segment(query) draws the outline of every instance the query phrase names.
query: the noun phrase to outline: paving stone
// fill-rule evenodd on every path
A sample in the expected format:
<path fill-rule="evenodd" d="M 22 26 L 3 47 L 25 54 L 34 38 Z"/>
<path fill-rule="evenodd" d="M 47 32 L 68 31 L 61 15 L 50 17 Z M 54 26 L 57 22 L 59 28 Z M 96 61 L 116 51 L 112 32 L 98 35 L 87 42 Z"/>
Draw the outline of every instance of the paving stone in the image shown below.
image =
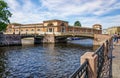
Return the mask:
<path fill-rule="evenodd" d="M 114 45 L 113 55 L 114 57 L 112 63 L 112 74 L 113 78 L 120 78 L 120 40 L 119 43 L 115 44 Z"/>

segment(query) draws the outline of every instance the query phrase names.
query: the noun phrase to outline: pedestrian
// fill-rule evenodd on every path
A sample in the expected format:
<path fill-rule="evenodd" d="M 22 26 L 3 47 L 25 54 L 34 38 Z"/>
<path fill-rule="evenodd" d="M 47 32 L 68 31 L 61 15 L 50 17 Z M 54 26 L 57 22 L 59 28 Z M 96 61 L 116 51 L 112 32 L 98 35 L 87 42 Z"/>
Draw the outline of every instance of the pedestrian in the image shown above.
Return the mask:
<path fill-rule="evenodd" d="M 120 34 L 118 32 L 117 37 L 119 41 L 120 38 Z"/>
<path fill-rule="evenodd" d="M 118 43 L 118 34 L 116 32 L 113 36 L 114 42 Z"/>

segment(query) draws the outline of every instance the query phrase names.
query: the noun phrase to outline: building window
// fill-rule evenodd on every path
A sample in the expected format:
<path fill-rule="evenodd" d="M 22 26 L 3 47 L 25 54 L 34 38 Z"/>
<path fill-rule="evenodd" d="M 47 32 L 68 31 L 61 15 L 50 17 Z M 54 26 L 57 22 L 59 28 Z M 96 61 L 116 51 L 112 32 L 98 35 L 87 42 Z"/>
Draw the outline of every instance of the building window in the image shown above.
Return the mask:
<path fill-rule="evenodd" d="M 18 30 L 15 31 L 18 32 Z"/>
<path fill-rule="evenodd" d="M 50 23 L 46 26 L 55 26 L 51 23 Z"/>
<path fill-rule="evenodd" d="M 71 31 L 73 30 L 68 30 Z"/>
<path fill-rule="evenodd" d="M 40 29 L 37 29 L 37 31 L 40 31 Z"/>
<path fill-rule="evenodd" d="M 65 32 L 65 28 L 64 25 L 61 29 L 61 32 Z"/>
<path fill-rule="evenodd" d="M 50 29 L 49 27 L 48 32 L 53 32 L 51 27 Z"/>
<path fill-rule="evenodd" d="M 63 22 L 60 26 L 65 26 Z"/>
<path fill-rule="evenodd" d="M 34 31 L 34 29 L 31 29 L 31 31 Z"/>

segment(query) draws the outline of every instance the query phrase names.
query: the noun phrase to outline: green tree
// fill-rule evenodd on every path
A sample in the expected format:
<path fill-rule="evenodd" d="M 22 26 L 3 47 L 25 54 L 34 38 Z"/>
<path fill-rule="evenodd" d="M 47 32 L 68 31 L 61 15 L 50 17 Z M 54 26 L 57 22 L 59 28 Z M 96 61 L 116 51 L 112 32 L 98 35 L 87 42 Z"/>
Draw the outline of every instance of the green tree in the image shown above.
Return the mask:
<path fill-rule="evenodd" d="M 74 26 L 80 26 L 81 28 L 81 23 L 79 21 L 75 21 Z"/>
<path fill-rule="evenodd" d="M 0 31 L 4 31 L 6 28 L 8 23 L 9 24 L 10 23 L 9 18 L 10 16 L 11 18 L 11 14 L 12 15 L 8 9 L 8 5 L 7 4 L 4 0 L 0 0 Z"/>

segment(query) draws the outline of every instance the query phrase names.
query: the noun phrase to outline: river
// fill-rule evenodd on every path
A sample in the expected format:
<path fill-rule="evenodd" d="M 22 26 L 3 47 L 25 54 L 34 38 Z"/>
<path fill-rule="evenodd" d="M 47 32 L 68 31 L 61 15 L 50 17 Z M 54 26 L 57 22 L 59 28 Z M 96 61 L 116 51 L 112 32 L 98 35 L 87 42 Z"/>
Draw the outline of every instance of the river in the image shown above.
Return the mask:
<path fill-rule="evenodd" d="M 91 39 L 87 39 L 85 40 L 79 40 L 73 41 L 69 43 L 63 44 L 50 44 L 32 45 L 15 46 L 5 47 L 0 47 L 0 78 L 68 78 L 80 65 L 80 58 L 85 52 L 89 51 L 93 51 L 92 41 Z"/>

